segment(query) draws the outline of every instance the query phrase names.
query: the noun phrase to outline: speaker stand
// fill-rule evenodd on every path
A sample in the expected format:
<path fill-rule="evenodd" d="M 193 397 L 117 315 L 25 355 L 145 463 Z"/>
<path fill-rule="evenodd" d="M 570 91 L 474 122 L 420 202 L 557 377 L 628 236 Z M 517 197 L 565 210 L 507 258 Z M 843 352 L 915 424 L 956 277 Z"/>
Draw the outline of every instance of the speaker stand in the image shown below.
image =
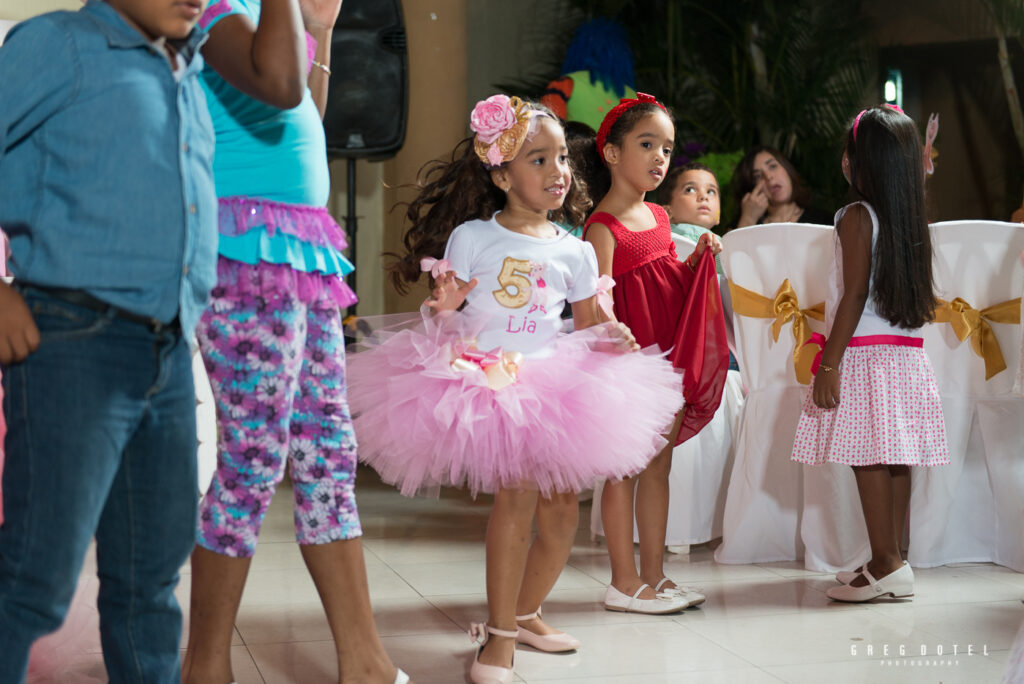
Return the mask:
<path fill-rule="evenodd" d="M 345 226 L 351 261 L 354 266 L 357 262 L 356 241 L 357 226 L 356 205 L 356 159 L 351 157 L 347 159 L 347 212 L 345 220 Z M 345 277 L 351 290 L 356 291 L 356 276 L 354 271 Z M 357 303 L 353 303 L 347 310 L 345 317 L 357 315 Z"/>

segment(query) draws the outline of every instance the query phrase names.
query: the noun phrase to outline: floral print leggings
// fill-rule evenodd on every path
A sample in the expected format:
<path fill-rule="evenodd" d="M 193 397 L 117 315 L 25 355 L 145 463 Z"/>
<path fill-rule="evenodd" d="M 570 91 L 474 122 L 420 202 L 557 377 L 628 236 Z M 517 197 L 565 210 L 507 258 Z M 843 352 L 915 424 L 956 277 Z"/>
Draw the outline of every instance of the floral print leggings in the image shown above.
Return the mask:
<path fill-rule="evenodd" d="M 361 536 L 354 492 L 357 447 L 346 397 L 344 341 L 339 309 L 327 294 L 307 303 L 288 293 L 267 297 L 242 292 L 223 280 L 212 292 L 212 300 L 196 332 L 215 398 L 218 421 L 218 466 L 208 491 L 199 508 L 198 543 L 208 550 L 234 557 L 252 557 L 265 512 L 288 463 L 294 487 L 294 519 L 299 544 L 319 544 Z"/>

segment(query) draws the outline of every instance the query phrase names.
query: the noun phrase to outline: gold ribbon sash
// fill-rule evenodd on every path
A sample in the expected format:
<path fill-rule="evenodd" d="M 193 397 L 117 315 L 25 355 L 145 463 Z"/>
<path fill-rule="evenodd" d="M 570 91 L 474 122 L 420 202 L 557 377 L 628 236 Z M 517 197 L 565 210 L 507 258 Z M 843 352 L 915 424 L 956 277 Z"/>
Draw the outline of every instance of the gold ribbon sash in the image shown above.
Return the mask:
<path fill-rule="evenodd" d="M 983 359 L 985 364 L 986 381 L 1007 368 L 997 339 L 989 323 L 1020 324 L 1021 306 L 1021 298 L 1006 301 L 979 311 L 961 298 L 957 297 L 950 301 L 939 299 L 939 305 L 935 310 L 935 323 L 949 323 L 958 339 L 962 342 L 969 338 L 971 347 L 975 354 Z"/>
<path fill-rule="evenodd" d="M 742 316 L 774 319 L 771 326 L 774 341 L 777 342 L 782 328 L 787 322 L 791 322 L 795 345 L 793 356 L 795 374 L 798 382 L 807 385 L 813 376 L 810 369 L 815 355 L 821 350 L 818 344 L 807 344 L 812 334 L 807 317 L 824 322 L 824 301 L 811 307 L 801 309 L 797 296 L 787 277 L 780 286 L 774 297 L 770 298 L 742 287 L 730 280 L 729 285 L 732 298 L 733 312 Z"/>

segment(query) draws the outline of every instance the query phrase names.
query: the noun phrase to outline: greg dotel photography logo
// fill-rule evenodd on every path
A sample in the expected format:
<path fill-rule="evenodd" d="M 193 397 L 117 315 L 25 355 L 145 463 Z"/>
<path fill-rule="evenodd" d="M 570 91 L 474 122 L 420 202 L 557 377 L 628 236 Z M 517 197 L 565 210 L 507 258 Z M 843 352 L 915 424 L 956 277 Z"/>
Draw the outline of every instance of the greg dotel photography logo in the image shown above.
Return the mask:
<path fill-rule="evenodd" d="M 867 643 L 859 641 L 850 645 L 849 654 L 852 658 L 876 661 L 881 667 L 956 667 L 968 659 L 989 657 L 988 643 L 923 643 L 919 642 L 881 643 Z"/>

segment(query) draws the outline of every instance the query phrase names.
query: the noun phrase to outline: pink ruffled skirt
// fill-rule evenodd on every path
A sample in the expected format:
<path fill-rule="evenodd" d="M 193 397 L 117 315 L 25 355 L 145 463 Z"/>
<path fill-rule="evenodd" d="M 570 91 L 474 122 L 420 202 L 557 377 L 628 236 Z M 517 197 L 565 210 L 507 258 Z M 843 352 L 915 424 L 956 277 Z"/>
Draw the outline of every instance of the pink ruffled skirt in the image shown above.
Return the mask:
<path fill-rule="evenodd" d="M 950 463 L 940 396 L 933 369 L 925 351 L 919 347 L 882 344 L 851 346 L 845 350 L 840 369 L 840 403 L 835 409 L 821 409 L 813 403 L 813 384 L 804 399 L 791 459 L 810 466 L 828 462 L 857 466 L 884 464 L 922 466 L 944 465 Z"/>
<path fill-rule="evenodd" d="M 254 197 L 228 197 L 218 199 L 219 233 L 236 238 L 260 227 L 271 237 L 278 233 L 289 235 L 315 247 L 329 249 L 339 253 L 348 247 L 343 229 L 336 222 L 326 208 L 283 203 Z M 340 275 L 301 270 L 285 263 L 247 263 L 220 256 L 218 260 L 218 283 L 244 295 L 270 297 L 287 291 L 307 303 L 317 300 L 324 294 L 328 295 L 338 307 L 343 309 L 357 302 L 359 298 Z"/>
<path fill-rule="evenodd" d="M 362 460 L 376 469 L 383 479 L 407 495 L 435 492 L 438 486 L 468 487 L 471 493 L 492 493 L 501 488 L 537 488 L 543 494 L 584 491 L 601 478 L 620 479 L 640 472 L 667 443 L 663 436 L 683 403 L 680 377 L 664 357 L 656 352 L 616 353 L 601 351 L 600 330 L 590 329 L 559 337 L 550 357 L 522 359 L 515 383 L 493 390 L 482 368 L 451 363 L 474 335 L 458 314 L 440 324 L 428 320 L 348 356 L 349 397 Z"/>

